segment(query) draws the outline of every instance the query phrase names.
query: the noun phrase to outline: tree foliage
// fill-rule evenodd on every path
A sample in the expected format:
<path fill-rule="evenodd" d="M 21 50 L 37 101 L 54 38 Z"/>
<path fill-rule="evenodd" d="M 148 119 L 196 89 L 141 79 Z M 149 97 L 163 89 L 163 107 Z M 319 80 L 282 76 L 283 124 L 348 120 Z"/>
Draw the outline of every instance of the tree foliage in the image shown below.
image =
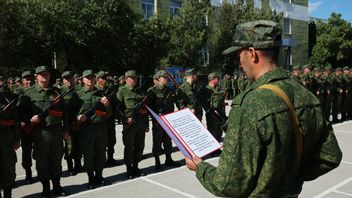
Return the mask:
<path fill-rule="evenodd" d="M 332 13 L 331 16 L 326 23 L 322 21 L 317 21 L 317 42 L 312 51 L 312 55 L 310 58 L 310 63 L 317 67 L 322 67 L 330 63 L 333 67 L 342 67 L 348 65 L 352 65 L 352 60 L 349 58 L 352 53 L 352 32 L 351 23 L 341 19 L 341 14 Z"/>

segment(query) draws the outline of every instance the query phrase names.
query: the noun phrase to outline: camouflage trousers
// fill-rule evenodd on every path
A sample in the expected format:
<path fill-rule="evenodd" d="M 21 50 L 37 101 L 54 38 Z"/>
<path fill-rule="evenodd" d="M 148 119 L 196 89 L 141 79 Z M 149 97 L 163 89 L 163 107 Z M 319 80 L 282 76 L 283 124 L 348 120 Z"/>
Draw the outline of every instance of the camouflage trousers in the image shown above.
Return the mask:
<path fill-rule="evenodd" d="M 13 128 L 9 127 L 4 127 L 0 126 L 0 189 L 8 189 L 12 188 L 15 182 L 16 175 L 15 170 L 15 165 L 17 161 L 17 159 L 16 154 L 14 149 L 15 137 L 15 132 Z"/>

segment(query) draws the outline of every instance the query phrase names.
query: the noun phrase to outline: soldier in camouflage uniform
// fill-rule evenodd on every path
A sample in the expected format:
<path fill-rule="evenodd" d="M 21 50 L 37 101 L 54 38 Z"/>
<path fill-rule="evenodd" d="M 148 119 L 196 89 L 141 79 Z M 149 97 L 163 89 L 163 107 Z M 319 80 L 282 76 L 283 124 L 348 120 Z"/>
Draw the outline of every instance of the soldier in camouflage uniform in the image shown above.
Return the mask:
<path fill-rule="evenodd" d="M 25 170 L 26 174 L 25 181 L 26 184 L 29 184 L 33 182 L 32 176 L 32 172 L 31 168 L 32 164 L 32 158 L 33 144 L 32 135 L 30 134 L 26 134 L 21 128 L 21 137 L 22 157 L 22 166 Z M 29 88 L 34 84 L 34 77 L 32 71 L 24 71 L 22 74 L 22 86 L 20 87 L 16 90 L 16 94 L 22 94 Z M 19 114 L 22 121 L 22 118 L 23 114 Z M 19 109 L 21 110 L 22 108 L 20 105 Z"/>
<path fill-rule="evenodd" d="M 80 151 L 79 152 L 79 147 L 77 133 L 75 133 L 72 129 L 69 131 L 71 139 L 65 140 L 65 158 L 67 162 L 68 171 L 70 175 L 75 175 L 82 171 L 83 169 L 81 162 L 82 155 Z M 64 71 L 61 76 L 62 78 L 63 83 L 60 89 L 62 93 L 68 92 L 70 93 L 64 96 L 64 100 L 66 104 L 66 109 L 64 110 L 68 113 L 69 119 L 69 123 L 73 123 L 75 119 L 75 113 L 73 110 L 72 97 L 77 90 L 74 81 L 74 77 L 72 72 L 70 71 Z"/>
<path fill-rule="evenodd" d="M 325 113 L 326 107 L 324 106 L 326 103 L 326 83 L 323 77 L 322 76 L 321 70 L 318 68 L 314 68 L 314 75 L 311 79 L 312 83 L 311 84 L 313 92 L 313 93 L 319 100 L 321 104 L 323 109 L 324 115 L 327 113 Z"/>
<path fill-rule="evenodd" d="M 223 78 L 221 85 L 223 86 L 221 86 L 223 91 L 225 92 L 225 96 L 227 100 L 228 100 L 232 99 L 233 95 L 232 88 L 231 84 L 232 84 L 230 77 L 229 73 L 228 75 L 227 73 L 224 77 L 224 80 Z"/>
<path fill-rule="evenodd" d="M 342 107 L 341 111 L 342 117 L 342 121 L 344 121 L 348 120 L 349 115 L 349 111 L 351 103 L 352 102 L 350 98 L 351 84 L 351 79 L 349 76 L 349 69 L 347 66 L 343 68 L 343 72 L 342 76 L 344 87 L 344 96 L 342 99 Z"/>
<path fill-rule="evenodd" d="M 111 184 L 110 182 L 104 179 L 102 175 L 106 159 L 106 149 L 108 142 L 108 122 L 113 113 L 108 98 L 103 95 L 105 93 L 95 87 L 95 76 L 92 70 L 85 70 L 82 75 L 84 85 L 81 89 L 77 90 L 75 95 L 72 95 L 73 111 L 77 112 L 77 120 L 76 129 L 79 125 L 78 135 L 79 148 L 84 157 L 84 169 L 87 173 L 88 177 L 88 183 L 87 188 L 92 189 L 99 186 Z"/>
<path fill-rule="evenodd" d="M 114 147 L 116 143 L 116 139 L 115 120 L 115 116 L 114 114 L 109 118 L 108 123 L 108 139 L 107 156 L 107 160 L 106 162 L 107 166 L 113 166 L 120 165 L 117 160 L 114 159 L 114 154 L 115 152 Z M 108 85 L 107 79 L 108 77 L 108 72 L 103 71 L 99 71 L 96 75 L 97 81 L 96 85 L 97 89 L 103 91 L 105 96 L 108 96 L 114 94 L 114 97 L 110 97 L 109 99 L 112 109 L 116 109 L 116 99 L 115 94 L 118 88 L 113 85 Z"/>
<path fill-rule="evenodd" d="M 163 115 L 174 111 L 174 100 L 173 91 L 166 87 L 167 79 L 167 74 L 165 70 L 160 70 L 154 75 L 155 81 L 156 79 L 156 84 L 148 90 L 148 94 L 150 94 L 150 98 L 148 101 L 148 105 L 152 108 L 155 113 Z M 163 144 L 164 151 L 166 158 L 165 162 L 165 166 L 179 166 L 179 164 L 173 161 L 171 156 L 172 150 L 172 144 L 171 140 L 167 134 L 153 117 L 153 126 L 152 130 L 153 134 L 153 146 L 152 150 L 155 161 L 155 170 L 159 172 L 162 168 L 160 162 L 160 158 L 158 157 L 162 154 L 161 144 Z"/>
<path fill-rule="evenodd" d="M 206 112 L 206 116 L 207 128 L 219 143 L 221 141 L 223 132 L 222 128 L 221 128 L 224 124 L 226 120 L 219 120 L 220 118 L 218 117 L 226 117 L 225 112 L 225 104 L 224 100 L 225 100 L 224 94 L 220 89 L 219 91 L 218 85 L 220 76 L 217 72 L 213 72 L 208 75 L 208 85 L 202 90 L 200 95 L 202 102 L 206 103 L 206 104 L 210 109 L 211 110 Z M 220 154 L 222 152 L 219 150 L 213 154 L 215 156 Z M 219 114 L 219 116 L 214 115 L 214 113 Z"/>
<path fill-rule="evenodd" d="M 301 77 L 301 81 L 304 87 L 305 87 L 312 92 L 313 92 L 312 87 L 311 69 L 312 68 L 308 65 L 304 65 L 303 68 L 303 73 Z"/>
<path fill-rule="evenodd" d="M 326 120 L 330 121 L 330 118 L 332 106 L 332 96 L 333 92 L 332 83 L 332 70 L 331 65 L 329 65 L 325 67 L 323 78 L 326 86 L 326 99 L 325 104 L 322 105 L 325 107 L 323 110 L 324 111 Z"/>
<path fill-rule="evenodd" d="M 348 119 L 351 120 L 352 120 L 352 68 L 350 68 L 349 71 L 349 76 L 350 84 L 347 86 L 350 88 L 349 91 L 349 102 L 350 100 L 349 105 L 349 112 L 348 116 L 349 114 Z"/>
<path fill-rule="evenodd" d="M 60 90 L 49 86 L 50 76 L 50 72 L 48 66 L 40 66 L 36 68 L 36 84 L 25 91 L 25 95 L 21 101 L 21 106 L 23 107 L 24 121 L 26 123 L 27 133 L 31 133 L 34 145 L 33 153 L 33 157 L 36 161 L 36 166 L 39 180 L 41 181 L 43 188 L 42 197 L 50 197 L 50 185 L 49 180 L 52 180 L 53 186 L 53 193 L 60 196 L 68 195 L 61 186 L 60 183 L 60 179 L 62 171 L 61 161 L 63 156 L 64 149 L 63 148 L 63 136 L 66 141 L 69 137 L 69 130 L 68 115 L 63 111 L 65 108 L 65 102 L 61 99 L 57 100 L 53 106 L 49 110 L 47 115 L 41 115 L 42 110 L 60 94 Z"/>
<path fill-rule="evenodd" d="M 234 45 L 223 52 L 224 54 L 233 53 L 240 57 L 240 63 L 249 78 L 255 81 L 245 92 L 236 97 L 233 101 L 229 117 L 229 124 L 217 168 L 195 156 L 192 161 L 186 157 L 187 167 L 196 171 L 197 178 L 206 189 L 217 196 L 240 197 L 297 197 L 301 190 L 304 181 L 314 179 L 338 166 L 342 158 L 342 153 L 333 132 L 332 126 L 324 119 L 319 101 L 314 95 L 286 75 L 284 70 L 277 68 L 276 64 L 281 43 L 281 28 L 276 22 L 260 20 L 237 25 Z M 293 103 L 293 110 L 298 117 L 304 137 L 302 155 L 297 155 L 300 147 L 296 145 L 295 134 L 296 129 L 288 106 L 284 100 L 272 90 L 258 87 L 269 84 L 282 89 Z"/>
<path fill-rule="evenodd" d="M 291 76 L 290 77 L 296 81 L 300 83 L 302 83 L 301 78 L 301 71 L 299 66 L 297 65 L 293 67 L 293 71 Z"/>
<path fill-rule="evenodd" d="M 184 81 L 182 85 L 177 89 L 176 96 L 179 109 L 188 108 L 194 113 L 199 120 L 202 120 L 202 109 L 200 105 L 196 104 L 196 94 L 197 90 L 196 90 L 192 87 L 195 82 L 194 77 L 194 69 L 188 69 L 185 73 Z"/>
<path fill-rule="evenodd" d="M 143 105 L 137 110 L 136 107 L 144 98 L 144 96 L 140 89 L 137 86 L 137 74 L 134 70 L 130 70 L 125 73 L 126 84 L 120 88 L 117 94 L 117 110 L 119 117 L 123 120 L 123 125 L 122 137 L 125 148 L 124 149 L 124 159 L 127 169 L 127 178 L 129 179 L 140 176 L 145 174 L 138 168 L 139 161 L 141 161 L 145 143 L 145 133 L 149 131 L 147 110 L 145 109 Z"/>
<path fill-rule="evenodd" d="M 18 109 L 15 103 L 10 106 L 4 110 L 5 107 L 13 100 L 17 97 L 15 94 L 11 93 L 10 89 L 4 84 L 4 80 L 3 76 L 0 76 L 0 198 L 1 196 L 1 189 L 3 189 L 4 194 L 4 198 L 8 198 L 12 197 L 12 188 L 14 187 L 16 175 L 15 170 L 15 165 L 17 161 L 16 155 L 16 151 L 20 146 L 20 135 L 19 114 Z"/>
<path fill-rule="evenodd" d="M 339 120 L 337 115 L 342 113 L 342 102 L 343 98 L 345 95 L 345 89 L 343 80 L 342 75 L 342 69 L 339 67 L 335 69 L 335 72 L 332 78 L 331 85 L 332 83 L 332 115 L 333 119 L 332 122 L 335 123 L 342 121 L 342 120 L 343 119 Z"/>

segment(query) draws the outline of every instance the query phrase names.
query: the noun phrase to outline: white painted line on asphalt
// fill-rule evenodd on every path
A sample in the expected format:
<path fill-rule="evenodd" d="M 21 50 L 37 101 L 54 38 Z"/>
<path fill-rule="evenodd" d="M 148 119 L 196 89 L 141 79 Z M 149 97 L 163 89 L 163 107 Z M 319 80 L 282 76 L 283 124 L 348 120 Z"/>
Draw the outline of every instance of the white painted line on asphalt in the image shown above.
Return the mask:
<path fill-rule="evenodd" d="M 321 198 L 330 193 L 337 190 L 337 189 L 346 184 L 352 181 L 352 177 L 349 178 L 341 182 L 326 190 L 322 192 L 313 198 Z"/>
<path fill-rule="evenodd" d="M 352 134 L 352 131 L 345 130 L 341 129 L 334 129 L 334 132 L 343 133 Z"/>
<path fill-rule="evenodd" d="M 177 193 L 189 198 L 197 198 L 196 196 L 183 192 L 175 188 L 173 188 L 171 187 L 160 183 L 147 178 L 141 178 L 144 180 L 153 184 L 157 185 L 161 187 Z"/>
<path fill-rule="evenodd" d="M 341 161 L 341 163 L 349 165 L 352 165 L 352 162 L 346 161 Z"/>
<path fill-rule="evenodd" d="M 334 192 L 340 194 L 346 195 L 347 196 L 352 197 L 352 194 L 340 191 L 336 190 L 332 192 Z"/>

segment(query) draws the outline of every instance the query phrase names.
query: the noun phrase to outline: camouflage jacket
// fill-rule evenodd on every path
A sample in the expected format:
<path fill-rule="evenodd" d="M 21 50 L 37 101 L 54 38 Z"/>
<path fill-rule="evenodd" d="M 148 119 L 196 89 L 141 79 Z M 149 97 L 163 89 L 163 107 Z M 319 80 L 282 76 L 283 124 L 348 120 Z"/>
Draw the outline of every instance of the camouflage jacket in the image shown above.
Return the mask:
<path fill-rule="evenodd" d="M 24 92 L 25 96 L 21 99 L 20 104 L 21 110 L 23 114 L 21 112 L 22 119 L 25 123 L 29 123 L 32 116 L 37 115 L 55 98 L 60 94 L 60 89 L 53 87 L 49 87 L 46 91 L 37 84 L 36 84 L 29 88 Z M 60 100 L 49 110 L 49 114 L 42 120 L 40 122 L 35 128 L 46 128 L 44 127 L 49 126 L 64 125 L 64 131 L 69 131 L 69 118 L 67 114 L 64 110 L 66 109 L 64 100 Z"/>
<path fill-rule="evenodd" d="M 177 101 L 180 108 L 180 109 L 187 108 L 194 109 L 195 97 L 194 92 L 192 87 L 188 82 L 184 82 L 177 90 Z"/>
<path fill-rule="evenodd" d="M 166 114 L 174 111 L 174 98 L 172 90 L 168 89 L 167 87 L 163 87 L 159 85 L 154 85 L 156 86 L 151 87 L 148 89 L 148 93 L 152 92 L 151 93 L 150 98 L 148 101 L 148 105 L 157 113 Z"/>
<path fill-rule="evenodd" d="M 338 166 L 342 158 L 342 154 L 330 125 L 324 119 L 318 99 L 301 85 L 288 77 L 282 69 L 275 69 L 263 75 L 243 93 L 234 98 L 229 116 L 229 124 L 218 166 L 215 167 L 206 162 L 200 163 L 196 172 L 196 176 L 204 187 L 212 193 L 218 196 L 241 197 L 297 197 L 301 190 L 304 180 L 312 180 Z M 302 128 L 304 141 L 302 157 L 300 167 L 297 167 L 295 151 L 295 128 L 288 108 L 284 100 L 270 90 L 257 88 L 261 85 L 269 83 L 278 86 L 286 92 L 293 104 Z"/>

